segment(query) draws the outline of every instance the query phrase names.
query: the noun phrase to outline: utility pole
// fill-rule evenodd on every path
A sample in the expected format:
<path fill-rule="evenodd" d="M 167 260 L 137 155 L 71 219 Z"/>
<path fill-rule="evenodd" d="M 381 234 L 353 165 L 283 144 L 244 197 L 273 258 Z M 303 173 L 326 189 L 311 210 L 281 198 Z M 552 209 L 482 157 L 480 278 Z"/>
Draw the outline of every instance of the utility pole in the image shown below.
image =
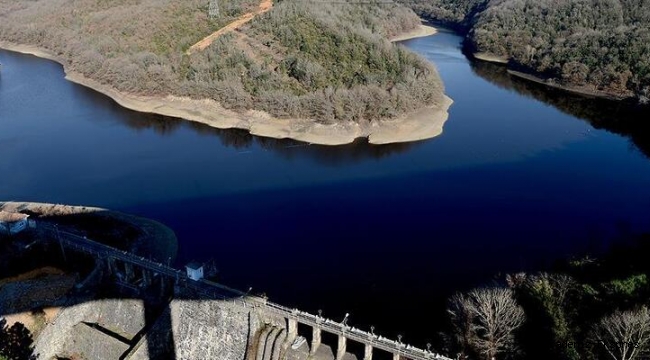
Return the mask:
<path fill-rule="evenodd" d="M 218 0 L 210 0 L 209 5 L 208 13 L 210 19 L 214 19 L 218 17 L 219 15 L 219 7 Z"/>

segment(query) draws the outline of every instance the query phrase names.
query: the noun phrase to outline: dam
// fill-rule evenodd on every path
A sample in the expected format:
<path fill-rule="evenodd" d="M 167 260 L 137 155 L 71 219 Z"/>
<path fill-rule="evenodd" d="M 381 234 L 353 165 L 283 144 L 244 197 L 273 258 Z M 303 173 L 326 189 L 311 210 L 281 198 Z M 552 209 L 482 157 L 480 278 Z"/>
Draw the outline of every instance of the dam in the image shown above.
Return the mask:
<path fill-rule="evenodd" d="M 121 296 L 106 296 L 64 305 L 60 313 L 36 340 L 36 350 L 44 359 L 72 357 L 76 354 L 85 354 L 84 358 L 109 359 L 205 359 L 242 360 L 304 360 L 308 359 L 339 360 L 384 358 L 422 360 L 448 360 L 430 349 L 422 349 L 403 343 L 401 338 L 394 340 L 349 326 L 345 319 L 339 322 L 296 309 L 292 309 L 206 279 L 193 279 L 185 272 L 61 229 L 52 224 L 38 223 L 38 228 L 50 235 L 44 238 L 49 248 L 60 252 L 64 258 L 84 255 L 95 260 L 94 269 L 75 287 L 116 286 Z M 336 344 L 325 344 L 322 340 L 325 334 L 336 337 Z M 364 350 L 355 354 L 348 351 L 351 343 Z M 300 337 L 299 327 L 305 335 Z"/>

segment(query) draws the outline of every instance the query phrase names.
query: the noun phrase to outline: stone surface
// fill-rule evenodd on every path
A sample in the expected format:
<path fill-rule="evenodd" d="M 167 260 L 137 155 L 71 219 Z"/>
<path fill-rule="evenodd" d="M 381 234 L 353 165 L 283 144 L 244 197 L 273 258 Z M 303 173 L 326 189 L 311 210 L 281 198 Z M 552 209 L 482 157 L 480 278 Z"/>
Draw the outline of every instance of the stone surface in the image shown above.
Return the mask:
<path fill-rule="evenodd" d="M 171 312 L 168 307 L 162 313 L 147 332 L 133 347 L 125 357 L 125 360 L 138 360 L 161 359 L 169 358 L 175 352 L 172 334 L 170 329 L 171 319 Z"/>
<path fill-rule="evenodd" d="M 123 299 L 118 301 L 112 300 L 107 300 L 95 302 L 94 311 L 88 314 L 84 321 L 88 322 L 95 323 L 130 340 L 142 330 L 146 324 L 144 314 L 144 309 L 142 301 L 135 299 Z"/>
<path fill-rule="evenodd" d="M 172 355 L 177 359 L 254 360 L 275 360 L 283 358 L 290 360 L 334 360 L 336 351 L 326 344 L 321 344 L 313 356 L 309 357 L 309 342 L 294 350 L 286 341 L 288 332 L 287 323 L 284 319 L 271 316 L 260 311 L 256 308 L 243 306 L 240 300 L 173 300 L 151 324 L 145 335 L 140 338 L 134 338 L 146 325 L 143 302 L 135 299 L 117 300 L 97 300 L 64 308 L 52 324 L 48 325 L 36 341 L 36 351 L 42 359 L 52 359 L 58 356 L 76 356 L 81 359 L 112 359 L 141 360 L 168 358 Z M 347 353 L 342 360 L 357 360 L 354 355 Z M 102 327 L 101 332 L 92 326 Z"/>
<path fill-rule="evenodd" d="M 244 360 L 248 344 L 248 337 L 249 311 L 235 306 L 221 306 L 220 301 L 205 301 L 201 300 L 195 301 L 180 300 L 171 302 L 171 316 L 174 342 L 176 346 L 176 358 L 181 359 L 210 359 L 233 360 Z"/>
<path fill-rule="evenodd" d="M 57 355 L 76 359 L 93 360 L 114 360 L 119 359 L 122 354 L 128 350 L 129 345 L 91 327 L 83 323 L 79 323 L 73 327 L 69 333 L 65 343 L 63 352 Z"/>
<path fill-rule="evenodd" d="M 79 333 L 96 336 L 95 332 L 101 334 L 103 339 L 109 339 L 108 342 L 116 341 L 123 344 L 117 337 L 111 337 L 90 327 L 83 323 L 95 324 L 111 332 L 117 333 L 118 336 L 130 339 L 138 333 L 144 325 L 144 310 L 141 300 L 116 299 L 114 300 L 99 300 L 85 302 L 81 304 L 63 308 L 57 317 L 52 323 L 47 325 L 35 342 L 35 353 L 40 354 L 40 359 L 50 359 L 62 354 L 73 355 L 81 352 L 92 353 L 89 348 L 96 347 L 101 348 L 101 343 L 85 343 Z M 118 359 L 130 346 L 125 345 L 117 347 L 112 345 L 109 349 L 111 357 L 120 350 L 122 352 L 114 359 Z M 87 359 L 94 359 L 92 356 Z M 93 332 L 88 332 L 88 328 Z"/>

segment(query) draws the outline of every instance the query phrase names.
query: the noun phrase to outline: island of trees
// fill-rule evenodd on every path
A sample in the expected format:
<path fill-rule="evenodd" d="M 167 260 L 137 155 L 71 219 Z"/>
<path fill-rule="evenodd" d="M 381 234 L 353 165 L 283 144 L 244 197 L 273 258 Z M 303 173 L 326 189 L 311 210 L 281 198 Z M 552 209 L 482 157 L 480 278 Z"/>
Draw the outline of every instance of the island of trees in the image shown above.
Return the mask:
<path fill-rule="evenodd" d="M 552 85 L 556 85 L 587 93 L 621 99 L 632 98 L 641 103 L 648 103 L 650 95 L 650 2 L 643 0 L 503 0 L 499 1 L 479 0 L 399 0 L 423 16 L 452 26 L 467 34 L 466 43 L 468 50 L 486 59 L 508 62 L 509 67 L 521 73 L 532 74 Z"/>
<path fill-rule="evenodd" d="M 278 118 L 312 119 L 320 124 L 334 124 L 342 122 L 368 123 L 381 119 L 394 119 L 425 107 L 440 107 L 445 102 L 442 83 L 434 67 L 424 59 L 389 41 L 390 37 L 416 29 L 422 24 L 419 17 L 409 8 L 391 1 L 349 2 L 283 0 L 261 2 L 257 0 L 218 0 L 218 15 L 211 17 L 208 0 L 161 1 L 135 0 L 90 0 L 60 1 L 0 0 L 0 42 L 31 45 L 48 51 L 64 64 L 67 71 L 77 73 L 123 93 L 150 96 L 174 96 L 199 100 L 212 99 L 231 111 L 260 110 Z M 233 30 L 220 32 L 204 47 L 192 47 L 207 36 L 223 28 Z M 247 19 L 236 26 L 231 25 L 238 20 Z M 259 11 L 265 4 L 271 10 Z"/>

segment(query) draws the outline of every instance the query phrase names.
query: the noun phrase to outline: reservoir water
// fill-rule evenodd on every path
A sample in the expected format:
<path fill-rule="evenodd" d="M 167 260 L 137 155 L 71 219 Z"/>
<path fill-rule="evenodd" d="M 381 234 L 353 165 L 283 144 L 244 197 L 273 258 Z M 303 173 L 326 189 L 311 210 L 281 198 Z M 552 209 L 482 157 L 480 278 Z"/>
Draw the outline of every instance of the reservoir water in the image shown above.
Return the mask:
<path fill-rule="evenodd" d="M 405 341 L 420 346 L 435 339 L 444 314 L 445 299 L 455 291 L 491 282 L 503 273 L 544 268 L 557 259 L 596 251 L 631 234 L 650 231 L 650 140 L 646 115 L 628 110 L 621 105 L 567 95 L 511 79 L 502 67 L 469 62 L 460 51 L 461 37 L 444 31 L 435 36 L 407 41 L 404 45 L 435 63 L 454 102 L 442 136 L 417 143 L 373 147 L 361 141 L 352 145 L 333 148 L 250 136 L 244 131 L 220 130 L 189 122 L 128 111 L 93 91 L 66 81 L 58 63 L 0 50 L 0 199 L 78 204 L 106 207 L 156 219 L 170 226 L 179 237 L 178 267 L 191 260 L 215 260 L 226 284 L 266 294 L 273 300 L 340 320 L 349 311 L 351 325 L 364 328 L 375 324 L 376 332 L 391 336 L 402 334 Z"/>

